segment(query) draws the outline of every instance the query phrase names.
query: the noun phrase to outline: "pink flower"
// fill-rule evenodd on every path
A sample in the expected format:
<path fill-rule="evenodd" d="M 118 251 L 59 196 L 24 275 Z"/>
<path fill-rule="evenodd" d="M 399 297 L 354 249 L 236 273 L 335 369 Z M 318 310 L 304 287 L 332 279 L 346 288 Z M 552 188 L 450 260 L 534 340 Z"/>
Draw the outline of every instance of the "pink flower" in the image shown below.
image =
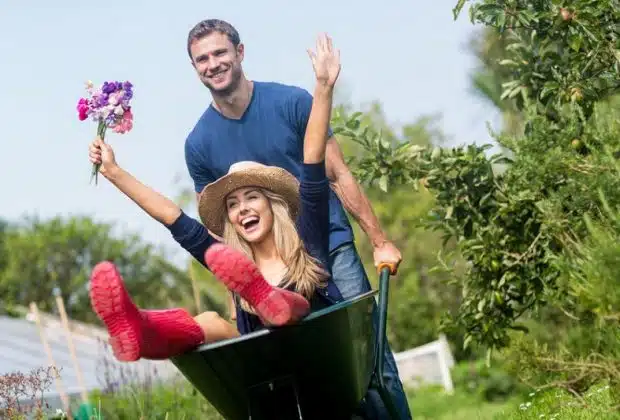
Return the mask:
<path fill-rule="evenodd" d="M 107 128 L 117 133 L 122 134 L 130 131 L 133 126 L 133 117 L 129 103 L 133 95 L 133 85 L 128 81 L 123 82 L 115 81 L 104 82 L 101 86 L 95 88 L 92 82 L 88 81 L 86 84 L 87 98 L 80 98 L 77 104 L 78 117 L 80 121 L 91 119 L 97 123 L 97 132 L 103 141 Z M 94 164 L 91 175 L 95 180 L 96 185 L 97 179 L 99 164 Z"/>
<path fill-rule="evenodd" d="M 89 104 L 88 100 L 84 98 L 80 98 L 77 105 L 78 117 L 80 121 L 84 121 L 88 118 L 89 108 Z"/>
<path fill-rule="evenodd" d="M 120 134 L 123 134 L 131 130 L 133 126 L 133 116 L 130 109 L 128 109 L 123 115 L 122 119 L 113 127 L 113 131 Z"/>

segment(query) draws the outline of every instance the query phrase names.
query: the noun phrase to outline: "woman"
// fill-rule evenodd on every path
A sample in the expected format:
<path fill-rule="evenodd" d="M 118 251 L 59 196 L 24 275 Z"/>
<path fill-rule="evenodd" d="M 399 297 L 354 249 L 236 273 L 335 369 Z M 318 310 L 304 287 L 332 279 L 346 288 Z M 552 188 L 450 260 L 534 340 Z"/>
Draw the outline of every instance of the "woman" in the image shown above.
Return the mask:
<path fill-rule="evenodd" d="M 121 276 L 111 262 L 102 262 L 94 268 L 91 278 L 91 300 L 94 310 L 107 327 L 115 356 L 121 361 L 132 361 L 140 358 L 159 359 L 170 358 L 202 344 L 235 337 L 271 325 L 278 326 L 298 321 L 310 311 L 342 300 L 340 293 L 326 270 L 328 266 L 328 183 L 325 172 L 325 152 L 334 86 L 340 71 L 339 52 L 334 51 L 331 40 L 325 34 L 318 39 L 316 53 L 308 51 L 317 77 L 313 103 L 304 140 L 304 159 L 300 183 L 284 169 L 247 162 L 232 165 L 227 175 L 204 188 L 199 203 L 199 212 L 204 225 L 189 217 L 174 203 L 141 183 L 117 165 L 112 148 L 97 138 L 90 146 L 90 162 L 101 164 L 100 173 L 150 215 L 168 228 L 177 242 L 210 270 L 236 295 L 237 328 L 211 311 L 192 318 L 185 309 L 145 310 L 137 308 L 125 290 Z M 209 231 L 224 239 L 222 245 Z"/>

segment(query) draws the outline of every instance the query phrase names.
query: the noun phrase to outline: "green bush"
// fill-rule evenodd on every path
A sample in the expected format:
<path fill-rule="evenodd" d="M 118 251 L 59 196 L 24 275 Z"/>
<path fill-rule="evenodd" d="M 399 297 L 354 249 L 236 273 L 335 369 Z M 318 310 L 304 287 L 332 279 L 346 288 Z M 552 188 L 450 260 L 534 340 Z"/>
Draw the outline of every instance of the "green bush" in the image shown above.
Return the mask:
<path fill-rule="evenodd" d="M 580 394 L 602 380 L 609 381 L 613 397 L 620 403 L 620 302 L 617 276 L 620 257 L 618 226 L 614 212 L 620 215 L 620 127 L 617 96 L 620 91 L 620 3 L 616 0 L 576 0 L 571 2 L 506 0 L 471 0 L 470 14 L 472 21 L 484 25 L 502 48 L 492 50 L 498 55 L 487 61 L 499 64 L 505 71 L 494 74 L 502 92 L 496 103 L 511 102 L 505 110 L 518 114 L 519 125 L 493 136 L 503 153 L 489 157 L 489 145 L 470 145 L 451 148 L 429 147 L 405 142 L 393 143 L 374 132 L 365 131 L 352 117 L 335 126 L 335 133 L 355 139 L 367 151 L 353 160 L 357 177 L 367 183 L 377 185 L 385 191 L 393 187 L 417 189 L 422 179 L 435 198 L 427 226 L 444 234 L 447 241 L 455 241 L 459 255 L 467 262 L 465 272 L 453 274 L 462 294 L 458 309 L 445 319 L 446 331 L 465 331 L 464 343 L 505 350 L 504 356 L 523 379 L 535 386 L 553 385 Z M 454 12 L 456 17 L 467 1 L 458 0 Z M 451 262 L 439 261 L 447 269 L 452 269 Z"/>
<path fill-rule="evenodd" d="M 460 392 L 465 392 L 469 394 L 474 395 L 484 401 L 502 401 L 510 398 L 518 394 L 525 395 L 527 388 L 520 384 L 516 378 L 505 370 L 497 363 L 488 366 L 484 360 L 479 360 L 475 361 L 458 363 L 452 370 L 452 375 L 455 388 Z"/>
<path fill-rule="evenodd" d="M 610 207 L 605 199 L 600 199 L 604 203 L 600 221 L 594 223 L 587 217 L 588 238 L 573 243 L 556 263 L 564 281 L 569 304 L 560 307 L 556 304 L 554 313 L 563 315 L 560 322 L 546 318 L 543 322 L 531 320 L 535 327 L 529 335 L 517 337 L 511 349 L 506 353 L 513 365 L 512 370 L 519 373 L 523 379 L 537 386 L 553 383 L 573 392 L 583 393 L 594 384 L 601 381 L 609 381 L 613 398 L 620 401 L 620 316 L 620 293 L 617 286 L 617 276 L 620 263 L 620 212 Z M 548 329 L 553 323 L 556 327 L 551 335 Z"/>

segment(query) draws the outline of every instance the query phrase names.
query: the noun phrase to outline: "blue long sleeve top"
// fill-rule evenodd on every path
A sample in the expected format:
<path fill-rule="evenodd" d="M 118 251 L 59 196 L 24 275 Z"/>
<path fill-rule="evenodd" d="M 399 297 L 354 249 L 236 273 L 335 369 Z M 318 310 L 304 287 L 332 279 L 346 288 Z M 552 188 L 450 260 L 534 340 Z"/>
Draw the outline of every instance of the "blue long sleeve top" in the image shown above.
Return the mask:
<path fill-rule="evenodd" d="M 314 164 L 303 164 L 300 176 L 300 195 L 301 207 L 296 223 L 298 232 L 309 254 L 318 260 L 326 271 L 330 272 L 329 263 L 329 185 L 325 169 L 325 161 Z M 178 219 L 168 227 L 174 239 L 197 260 L 208 269 L 210 269 L 204 260 L 204 252 L 217 241 L 201 223 L 182 212 Z M 342 295 L 330 276 L 327 281 L 327 286 L 323 288 L 318 288 L 310 301 L 312 310 L 320 309 L 343 300 Z M 244 311 L 235 299 L 237 314 L 237 328 L 241 334 L 246 334 L 264 327 L 257 317 Z"/>

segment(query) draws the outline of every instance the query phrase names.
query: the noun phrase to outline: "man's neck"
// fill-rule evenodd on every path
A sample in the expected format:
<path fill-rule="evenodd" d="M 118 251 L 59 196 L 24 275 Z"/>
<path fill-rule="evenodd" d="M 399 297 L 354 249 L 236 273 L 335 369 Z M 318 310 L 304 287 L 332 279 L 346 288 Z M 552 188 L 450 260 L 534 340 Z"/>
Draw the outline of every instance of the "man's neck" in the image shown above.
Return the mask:
<path fill-rule="evenodd" d="M 213 103 L 215 108 L 223 115 L 228 118 L 235 119 L 240 119 L 243 115 L 249 105 L 253 91 L 254 83 L 242 77 L 237 88 L 232 93 L 223 96 L 213 95 Z"/>

